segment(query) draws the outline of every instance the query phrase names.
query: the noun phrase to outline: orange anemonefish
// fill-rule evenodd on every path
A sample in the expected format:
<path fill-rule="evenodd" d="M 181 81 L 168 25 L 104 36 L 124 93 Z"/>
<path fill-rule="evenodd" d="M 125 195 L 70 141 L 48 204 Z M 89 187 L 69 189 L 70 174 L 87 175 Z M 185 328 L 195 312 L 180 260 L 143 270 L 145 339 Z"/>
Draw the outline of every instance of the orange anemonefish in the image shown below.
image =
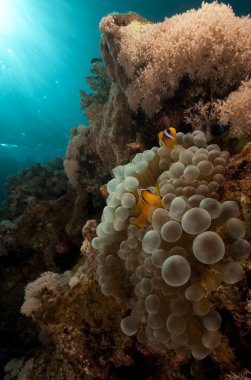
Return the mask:
<path fill-rule="evenodd" d="M 159 145 L 162 146 L 164 145 L 170 148 L 173 148 L 176 143 L 176 129 L 172 127 L 169 128 L 164 130 L 158 133 Z"/>
<path fill-rule="evenodd" d="M 141 228 L 145 227 L 146 224 L 149 216 L 154 209 L 157 208 L 162 208 L 162 202 L 160 196 L 149 188 L 145 188 L 147 189 L 137 189 L 138 199 L 138 201 L 136 207 L 136 212 L 140 214 L 139 215 L 132 223 L 136 225 Z M 157 192 L 159 192 L 158 189 L 157 184 L 156 187 Z"/>

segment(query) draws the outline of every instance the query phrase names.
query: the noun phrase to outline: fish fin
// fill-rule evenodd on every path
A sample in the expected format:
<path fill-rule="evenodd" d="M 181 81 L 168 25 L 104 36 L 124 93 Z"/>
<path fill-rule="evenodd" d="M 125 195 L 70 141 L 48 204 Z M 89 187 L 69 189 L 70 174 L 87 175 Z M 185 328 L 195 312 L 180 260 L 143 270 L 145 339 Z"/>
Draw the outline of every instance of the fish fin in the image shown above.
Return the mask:
<path fill-rule="evenodd" d="M 163 144 L 162 137 L 163 139 L 163 131 L 159 132 L 158 135 L 159 145 L 162 146 Z"/>
<path fill-rule="evenodd" d="M 152 211 L 153 211 L 154 207 L 150 205 L 145 205 L 141 213 L 136 219 L 133 223 L 134 224 L 141 228 L 145 227 L 148 221 L 148 217 Z"/>
<path fill-rule="evenodd" d="M 157 195 L 160 197 L 160 189 L 159 182 L 157 181 L 155 186 Z"/>
<path fill-rule="evenodd" d="M 132 224 L 136 225 L 140 228 L 144 228 L 147 222 L 147 215 L 146 215 L 143 213 L 141 213 L 136 220 L 133 221 Z"/>

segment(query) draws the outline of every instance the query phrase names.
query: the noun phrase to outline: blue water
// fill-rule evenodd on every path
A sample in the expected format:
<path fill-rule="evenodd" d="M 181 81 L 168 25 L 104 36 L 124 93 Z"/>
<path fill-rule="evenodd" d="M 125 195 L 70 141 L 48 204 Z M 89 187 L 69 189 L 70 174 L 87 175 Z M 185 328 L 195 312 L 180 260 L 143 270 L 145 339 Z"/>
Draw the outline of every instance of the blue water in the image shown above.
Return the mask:
<path fill-rule="evenodd" d="M 14 173 L 21 167 L 27 167 L 36 162 L 42 163 L 56 156 L 64 154 L 71 128 L 81 123 L 87 126 L 87 122 L 80 108 L 79 89 L 89 90 L 85 78 L 89 74 L 91 58 L 100 57 L 99 46 L 99 40 L 100 36 L 98 26 L 100 19 L 105 15 L 113 11 L 122 12 L 134 11 L 152 21 L 161 21 L 166 17 L 200 6 L 201 1 L 155 0 L 70 0 L 0 0 L 0 201 L 3 197 L 3 184 L 7 175 Z M 251 13 L 251 0 L 234 0 L 227 2 L 232 5 L 236 14 L 241 15 Z"/>

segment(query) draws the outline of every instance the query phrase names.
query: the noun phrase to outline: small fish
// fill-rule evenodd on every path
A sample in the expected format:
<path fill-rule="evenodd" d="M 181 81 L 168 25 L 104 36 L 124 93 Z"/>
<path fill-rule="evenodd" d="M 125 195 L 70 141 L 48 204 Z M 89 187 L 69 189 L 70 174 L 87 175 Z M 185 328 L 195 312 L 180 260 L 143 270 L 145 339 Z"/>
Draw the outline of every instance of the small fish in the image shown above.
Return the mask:
<path fill-rule="evenodd" d="M 106 185 L 102 185 L 99 189 L 101 195 L 105 200 L 109 195 L 107 188 L 107 185 L 105 184 Z"/>
<path fill-rule="evenodd" d="M 153 188 L 139 189 L 137 190 L 138 196 L 138 202 L 136 206 L 136 210 L 139 214 L 139 215 L 134 222 L 131 222 L 141 228 L 145 227 L 146 224 L 149 216 L 155 208 L 162 208 L 162 202 L 160 197 L 157 193 L 158 193 L 158 189 L 156 185 L 156 194 L 152 189 Z"/>
<path fill-rule="evenodd" d="M 162 146 L 164 145 L 170 148 L 173 148 L 176 143 L 176 129 L 172 127 L 169 128 L 164 130 L 158 133 L 159 145 Z"/>
<path fill-rule="evenodd" d="M 220 126 L 219 124 L 218 130 L 218 134 L 222 134 L 227 131 L 228 127 L 226 126 L 228 125 L 222 124 Z"/>

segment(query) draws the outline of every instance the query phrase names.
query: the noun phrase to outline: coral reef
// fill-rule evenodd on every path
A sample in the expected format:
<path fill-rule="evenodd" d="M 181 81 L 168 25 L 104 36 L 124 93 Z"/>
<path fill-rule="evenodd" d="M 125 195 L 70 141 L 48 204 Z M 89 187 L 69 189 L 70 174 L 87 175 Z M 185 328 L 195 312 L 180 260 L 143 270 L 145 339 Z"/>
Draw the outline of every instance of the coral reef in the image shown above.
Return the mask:
<path fill-rule="evenodd" d="M 196 130 L 204 130 L 209 140 L 212 138 L 211 132 L 213 128 L 216 129 L 216 132 L 222 127 L 226 128 L 225 125 L 218 125 L 219 114 L 216 110 L 216 103 L 210 101 L 205 103 L 201 100 L 200 100 L 189 108 L 184 111 L 184 119 L 186 123 L 190 125 Z"/>
<path fill-rule="evenodd" d="M 152 118 L 157 112 L 164 111 L 172 117 L 178 109 L 179 117 L 179 122 L 183 122 L 183 112 L 199 101 L 206 102 L 224 98 L 241 85 L 241 81 L 250 76 L 251 69 L 250 64 L 250 44 L 251 22 L 248 17 L 239 18 L 235 16 L 231 8 L 225 5 L 214 2 L 210 4 L 204 2 L 199 10 L 191 10 L 183 14 L 166 19 L 163 23 L 152 24 L 131 15 L 123 15 L 111 14 L 101 20 L 100 27 L 103 36 L 101 46 L 102 55 L 108 71 L 127 99 L 129 106 L 134 112 L 143 111 L 148 118 Z"/>
<path fill-rule="evenodd" d="M 243 81 L 237 91 L 233 91 L 224 101 L 219 101 L 217 105 L 216 110 L 219 114 L 219 119 L 221 123 L 228 124 L 230 125 L 230 136 L 239 138 L 245 136 L 251 136 L 251 79 L 248 81 Z"/>
<path fill-rule="evenodd" d="M 96 97 L 86 111 L 90 126 L 85 129 L 81 126 L 73 130 L 66 156 L 65 167 L 68 177 L 75 187 L 79 183 L 85 182 L 85 186 L 89 186 L 88 194 L 97 194 L 96 190 L 105 182 L 104 176 L 108 177 L 113 167 L 127 162 L 132 157 L 132 148 L 137 146 L 140 151 L 156 143 L 156 133 L 161 127 L 163 114 L 174 127 L 189 128 L 185 125 L 206 130 L 211 133 L 220 133 L 219 125 L 228 112 L 225 108 L 232 91 L 237 91 L 243 80 L 250 75 L 250 38 L 250 18 L 236 18 L 230 7 L 222 4 L 213 3 L 204 5 L 197 11 L 193 10 L 166 20 L 162 23 L 152 24 L 135 14 L 122 15 L 113 14 L 101 19 L 100 28 L 102 33 L 101 50 L 106 72 L 100 69 L 100 61 L 94 60 L 95 71 L 93 80 L 96 87 L 93 96 L 98 92 L 99 82 L 106 82 L 107 72 L 110 78 L 109 96 L 103 96 L 100 102 Z M 231 136 L 236 136 L 238 123 L 228 120 L 232 131 Z M 94 204 L 99 208 L 103 201 L 97 195 Z M 190 109 L 194 109 L 195 117 L 189 117 Z M 224 62 L 231 62 L 231 71 Z M 248 128 L 242 128 L 244 135 L 248 133 Z M 249 113 L 246 107 L 246 112 L 242 112 L 243 117 Z M 82 193 L 81 187 L 77 192 Z M 137 104 L 133 105 L 134 98 Z M 126 135 L 126 144 L 123 142 Z"/>
<path fill-rule="evenodd" d="M 63 163 L 61 158 L 55 158 L 55 159 L 47 163 L 44 167 L 39 164 L 37 164 L 28 169 L 22 169 L 17 176 L 15 175 L 8 177 L 7 188 L 7 199 L 3 202 L 3 206 L 0 210 L 0 219 L 14 219 L 23 213 L 29 202 L 36 200 L 45 200 L 56 199 L 67 193 L 68 182 L 63 169 Z"/>
<path fill-rule="evenodd" d="M 33 358 L 29 359 L 26 362 L 24 357 L 20 359 L 13 359 L 7 363 L 7 364 L 4 369 L 6 374 L 4 378 L 6 380 L 12 380 L 17 378 L 21 380 L 27 380 L 29 375 L 29 373 L 33 366 Z"/>
<path fill-rule="evenodd" d="M 32 175 L 24 173 L 25 180 L 13 179 L 12 197 L 0 224 L 1 295 L 1 360 L 5 365 L 5 380 L 84 379 L 158 379 L 163 380 L 248 378 L 250 369 L 250 349 L 251 309 L 249 245 L 251 231 L 250 208 L 250 134 L 250 17 L 235 17 L 230 7 L 213 2 L 202 7 L 154 24 L 133 13 L 123 15 L 111 14 L 101 20 L 101 51 L 104 64 L 95 58 L 92 63 L 92 77 L 87 78 L 93 93 L 81 92 L 83 109 L 88 119 L 88 127 L 80 126 L 72 130 L 63 166 L 71 185 L 60 194 L 56 181 L 56 194 L 41 180 L 43 168 L 36 167 Z M 218 241 L 221 251 L 212 252 L 217 262 L 207 263 L 193 243 L 207 232 Z M 158 132 L 172 126 L 177 129 L 177 146 L 167 154 L 165 147 L 155 148 Z M 156 209 L 147 203 L 147 220 L 143 205 L 136 204 L 139 195 L 163 203 L 163 207 Z M 174 315 L 163 328 L 155 329 L 161 321 L 160 309 L 164 316 Z M 172 286 L 179 276 L 189 278 L 182 286 Z M 176 255 L 164 257 L 162 247 L 167 247 Z M 181 313 L 180 300 L 187 309 L 187 322 Z M 57 171 L 55 167 L 45 171 L 52 180 Z M 157 254 L 148 251 L 161 239 Z M 155 297 L 145 293 L 151 281 Z M 177 269 L 176 276 L 169 272 L 170 262 Z M 59 177 L 67 184 L 60 162 Z M 141 316 L 137 336 L 131 335 Z M 206 137 L 199 131 L 183 135 L 192 129 L 206 131 Z M 191 224 L 195 229 L 194 234 L 186 230 Z M 178 257 L 182 265 L 169 261 Z M 181 240 L 169 242 L 181 233 Z M 187 330 L 179 336 L 176 329 Z M 189 349 L 184 348 L 186 334 Z M 206 316 L 197 314 L 207 311 L 212 310 Z M 134 193 L 139 183 L 142 191 Z M 173 229 L 163 228 L 167 222 Z M 189 215 L 198 212 L 198 219 Z M 137 227 L 144 220 L 145 228 Z M 234 264 L 233 275 L 228 271 Z"/>
<path fill-rule="evenodd" d="M 81 109 L 84 110 L 84 114 L 88 117 L 94 110 L 96 108 L 100 105 L 105 104 L 109 96 L 110 84 L 110 80 L 108 75 L 107 75 L 105 67 L 101 58 L 93 58 L 91 61 L 92 67 L 91 71 L 92 75 L 86 78 L 86 80 L 90 87 L 93 92 L 89 94 L 82 90 L 80 91 L 81 103 Z"/>
<path fill-rule="evenodd" d="M 64 166 L 65 172 L 70 182 L 74 187 L 81 186 L 85 187 L 88 193 L 96 193 L 100 185 L 106 180 L 107 174 L 104 170 L 102 163 L 100 159 L 95 153 L 89 145 L 88 136 L 90 132 L 90 129 L 81 125 L 76 128 L 72 129 L 70 140 L 67 147 L 66 155 L 64 161 Z"/>
<path fill-rule="evenodd" d="M 251 162 L 251 144 L 249 141 L 245 146 L 240 153 L 233 156 L 230 159 L 225 176 L 226 180 L 223 185 L 224 193 L 224 197 L 227 199 L 234 199 L 240 204 L 241 208 L 241 213 L 245 221 L 246 226 L 247 230 L 247 238 L 250 242 L 251 238 L 251 178 L 250 174 Z"/>
<path fill-rule="evenodd" d="M 233 372 L 228 375 L 223 379 L 226 380 L 249 380 L 250 378 L 251 373 L 247 370 L 245 369 L 243 370 L 238 374 L 233 373 Z"/>
<path fill-rule="evenodd" d="M 241 139 L 245 141 L 250 138 L 251 132 L 251 115 L 250 111 L 251 107 L 251 80 L 247 81 L 242 81 L 238 90 L 231 92 L 224 100 L 212 101 L 205 103 L 201 100 L 184 112 L 185 116 L 185 122 L 193 126 L 194 129 L 202 129 L 206 131 L 210 137 L 210 131 L 219 132 L 223 127 L 223 132 L 229 131 L 229 138 L 234 139 L 235 143 L 237 139 Z"/>
<path fill-rule="evenodd" d="M 48 297 L 50 295 L 51 298 L 55 297 L 62 293 L 69 283 L 70 276 L 72 275 L 70 271 L 61 275 L 51 272 L 44 272 L 41 276 L 31 283 L 26 286 L 25 291 L 24 302 L 21 308 L 21 313 L 27 316 L 33 316 L 36 311 L 41 308 L 42 305 L 41 300 L 45 293 Z"/>
<path fill-rule="evenodd" d="M 1 285 L 0 302 L 1 306 L 0 317 L 1 322 L 0 326 L 1 346 L 0 367 L 2 363 L 7 357 L 23 356 L 26 351 L 37 345 L 37 331 L 35 327 L 30 324 L 29 320 L 20 313 L 20 308 L 23 302 L 25 285 L 30 282 L 35 280 L 40 274 L 46 271 L 60 272 L 65 270 L 72 266 L 79 256 L 79 248 L 81 244 L 81 236 L 74 239 L 69 237 L 65 231 L 65 227 L 69 220 L 76 198 L 76 194 L 70 193 L 57 200 L 43 201 L 35 201 L 29 204 L 22 215 L 15 222 L 15 224 L 8 221 L 1 222 L 0 227 L 0 259 L 1 263 L 0 267 Z M 66 244 L 67 241 L 67 250 L 58 249 L 60 244 Z"/>
<path fill-rule="evenodd" d="M 67 149 L 64 161 L 64 169 L 70 183 L 74 188 L 77 193 L 77 197 L 74 209 L 72 214 L 72 218 L 67 227 L 67 231 L 69 235 L 76 236 L 80 234 L 82 229 L 82 226 L 87 219 L 88 209 L 97 209 L 103 205 L 103 200 L 100 194 L 99 190 L 102 184 L 108 180 L 109 176 L 107 169 L 104 166 L 101 159 L 90 144 L 90 128 L 81 125 L 72 129 L 71 137 L 67 147 Z"/>
<path fill-rule="evenodd" d="M 26 315 L 32 315 L 33 320 L 39 324 L 40 328 L 39 339 L 45 350 L 37 350 L 32 357 L 32 368 L 29 367 L 29 379 L 33 377 L 37 379 L 76 379 L 89 378 L 114 379 L 121 378 L 116 373 L 122 367 L 131 365 L 135 362 L 134 343 L 126 337 L 121 334 L 119 323 L 121 312 L 120 308 L 111 297 L 104 297 L 100 291 L 93 265 L 92 256 L 96 255 L 96 251 L 91 247 L 90 242 L 95 234 L 96 222 L 90 220 L 84 227 L 83 232 L 86 238 L 82 248 L 84 262 L 81 266 L 81 259 L 73 272 L 68 271 L 61 275 L 46 273 L 26 287 L 26 299 L 21 309 Z M 147 354 L 138 352 L 142 361 L 146 360 Z M 12 366 L 10 361 L 6 371 Z M 34 296 L 37 300 L 33 303 Z M 128 377 L 130 379 L 130 370 Z"/>

